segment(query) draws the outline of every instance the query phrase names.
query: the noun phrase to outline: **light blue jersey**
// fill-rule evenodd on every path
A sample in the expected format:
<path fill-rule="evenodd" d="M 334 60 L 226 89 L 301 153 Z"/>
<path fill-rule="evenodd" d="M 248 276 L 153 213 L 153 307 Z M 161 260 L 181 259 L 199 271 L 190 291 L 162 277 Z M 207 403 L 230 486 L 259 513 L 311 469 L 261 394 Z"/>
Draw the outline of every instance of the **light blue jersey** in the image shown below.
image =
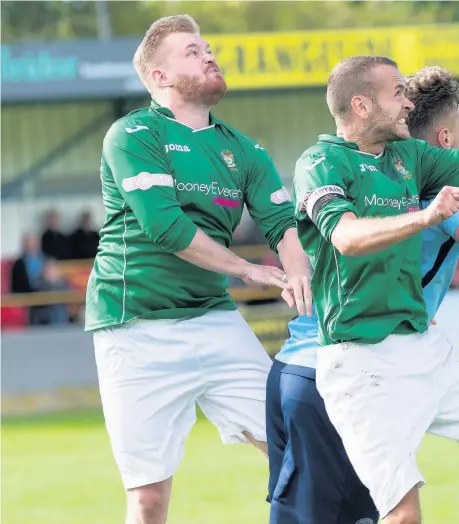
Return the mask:
<path fill-rule="evenodd" d="M 288 328 L 290 336 L 284 343 L 280 351 L 275 358 L 280 361 L 289 364 L 299 365 L 312 368 L 316 368 L 318 327 L 318 320 L 315 308 L 313 305 L 313 314 L 311 318 L 304 315 L 295 318 L 288 323 Z"/>
<path fill-rule="evenodd" d="M 428 282 L 423 288 L 426 305 L 429 316 L 429 322 L 433 318 L 450 287 L 459 258 L 459 243 L 451 241 L 454 237 L 459 224 L 459 211 L 453 217 L 437 226 L 428 229 L 423 232 L 422 259 L 422 265 L 423 283 Z M 282 362 L 312 368 L 316 368 L 317 348 L 318 321 L 315 310 L 311 318 L 304 316 L 298 317 L 289 322 L 288 327 L 290 335 L 275 358 Z M 427 207 L 431 201 L 420 203 L 423 208 Z"/>
<path fill-rule="evenodd" d="M 456 269 L 459 257 L 459 243 L 455 242 L 455 234 L 459 227 L 459 211 L 451 218 L 434 227 L 425 230 L 422 234 L 423 241 L 422 258 L 423 292 L 429 317 L 429 321 L 434 317 L 450 286 Z M 422 201 L 420 207 L 425 208 L 432 202 L 430 201 Z"/>

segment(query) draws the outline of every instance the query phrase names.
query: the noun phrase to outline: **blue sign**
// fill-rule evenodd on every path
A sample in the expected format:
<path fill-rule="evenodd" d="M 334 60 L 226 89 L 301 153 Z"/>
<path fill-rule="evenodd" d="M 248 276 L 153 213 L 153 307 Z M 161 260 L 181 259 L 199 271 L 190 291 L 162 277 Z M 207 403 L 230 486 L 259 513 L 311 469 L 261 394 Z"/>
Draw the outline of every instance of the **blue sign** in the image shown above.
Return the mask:
<path fill-rule="evenodd" d="M 56 57 L 46 50 L 27 50 L 15 56 L 11 47 L 4 45 L 1 48 L 1 61 L 2 82 L 8 83 L 21 82 L 38 82 L 51 81 L 74 80 L 78 77 L 78 56 Z"/>
<path fill-rule="evenodd" d="M 1 64 L 2 103 L 6 103 L 54 100 L 52 101 L 96 98 L 112 98 L 133 95 L 145 95 L 146 91 L 133 67 L 132 59 L 138 44 L 138 39 L 127 38 L 101 42 L 97 40 L 27 44 L 1 45 L 2 66 Z"/>

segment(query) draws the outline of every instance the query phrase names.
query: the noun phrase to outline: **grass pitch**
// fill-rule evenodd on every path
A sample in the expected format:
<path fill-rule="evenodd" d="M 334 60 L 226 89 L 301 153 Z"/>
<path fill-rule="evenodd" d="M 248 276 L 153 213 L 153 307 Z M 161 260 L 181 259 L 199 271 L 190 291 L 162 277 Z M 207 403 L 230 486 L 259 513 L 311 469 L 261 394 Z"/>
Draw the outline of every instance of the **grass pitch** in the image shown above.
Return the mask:
<path fill-rule="evenodd" d="M 82 412 L 4 420 L 2 427 L 2 492 L 1 515 L 3 524 L 21 524 L 28 521 L 37 524 L 122 524 L 124 520 L 124 494 L 111 453 L 101 414 L 97 411 Z M 265 502 L 267 481 L 267 461 L 249 445 L 223 446 L 215 429 L 201 415 L 187 442 L 186 455 L 174 480 L 174 487 L 168 524 L 232 524 L 236 523 L 267 524 L 269 505 Z M 422 495 L 425 524 L 459 524 L 459 447 L 456 443 L 433 437 L 426 437 L 419 456 L 419 463 L 428 483 L 421 491 Z"/>

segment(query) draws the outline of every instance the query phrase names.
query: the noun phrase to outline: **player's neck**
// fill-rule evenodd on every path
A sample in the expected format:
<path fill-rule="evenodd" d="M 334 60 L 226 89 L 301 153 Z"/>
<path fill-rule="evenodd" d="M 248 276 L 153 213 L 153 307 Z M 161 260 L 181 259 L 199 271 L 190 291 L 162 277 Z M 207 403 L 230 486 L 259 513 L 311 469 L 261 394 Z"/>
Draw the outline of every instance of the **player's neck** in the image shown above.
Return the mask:
<path fill-rule="evenodd" d="M 347 141 L 355 143 L 358 145 L 360 151 L 371 154 L 375 155 L 379 155 L 384 149 L 387 144 L 387 141 L 376 141 L 372 139 L 371 133 L 365 132 L 361 132 L 354 128 L 350 128 L 340 127 L 337 131 L 337 135 Z"/>
<path fill-rule="evenodd" d="M 171 110 L 174 114 L 176 120 L 196 130 L 198 130 L 209 126 L 210 122 L 210 109 L 207 107 L 190 105 L 189 103 L 185 105 L 179 105 L 171 108 Z"/>
<path fill-rule="evenodd" d="M 167 107 L 173 113 L 176 120 L 196 130 L 208 127 L 210 122 L 210 107 L 197 103 L 196 104 L 179 100 L 167 100 L 160 102 L 157 100 L 163 107 Z"/>

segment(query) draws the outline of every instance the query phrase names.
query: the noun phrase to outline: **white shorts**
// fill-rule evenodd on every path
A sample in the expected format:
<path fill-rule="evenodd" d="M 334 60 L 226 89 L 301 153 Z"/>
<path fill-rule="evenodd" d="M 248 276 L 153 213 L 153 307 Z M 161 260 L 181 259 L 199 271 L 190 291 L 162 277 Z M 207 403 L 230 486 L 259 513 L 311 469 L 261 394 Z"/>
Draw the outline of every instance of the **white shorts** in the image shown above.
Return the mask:
<path fill-rule="evenodd" d="M 94 335 L 95 352 L 104 416 L 114 455 L 126 489 L 137 487 L 165 480 L 174 474 L 184 453 L 184 441 L 196 420 L 196 402 L 207 417 L 218 429 L 224 443 L 247 442 L 241 431 L 249 431 L 257 440 L 266 441 L 265 426 L 265 392 L 267 375 L 271 366 L 271 359 L 238 311 L 212 311 L 199 317 L 180 320 L 139 320 L 116 328 L 97 331 Z"/>
<path fill-rule="evenodd" d="M 403 335 L 392 335 L 379 344 L 371 345 L 345 343 L 319 348 L 317 368 L 317 387 L 324 400 L 329 417 L 340 435 L 352 464 L 363 483 L 368 487 L 382 518 L 386 516 L 414 486 L 423 486 L 424 480 L 417 466 L 415 454 L 426 432 L 459 440 L 459 353 L 437 328 L 433 327 L 423 334 Z"/>

